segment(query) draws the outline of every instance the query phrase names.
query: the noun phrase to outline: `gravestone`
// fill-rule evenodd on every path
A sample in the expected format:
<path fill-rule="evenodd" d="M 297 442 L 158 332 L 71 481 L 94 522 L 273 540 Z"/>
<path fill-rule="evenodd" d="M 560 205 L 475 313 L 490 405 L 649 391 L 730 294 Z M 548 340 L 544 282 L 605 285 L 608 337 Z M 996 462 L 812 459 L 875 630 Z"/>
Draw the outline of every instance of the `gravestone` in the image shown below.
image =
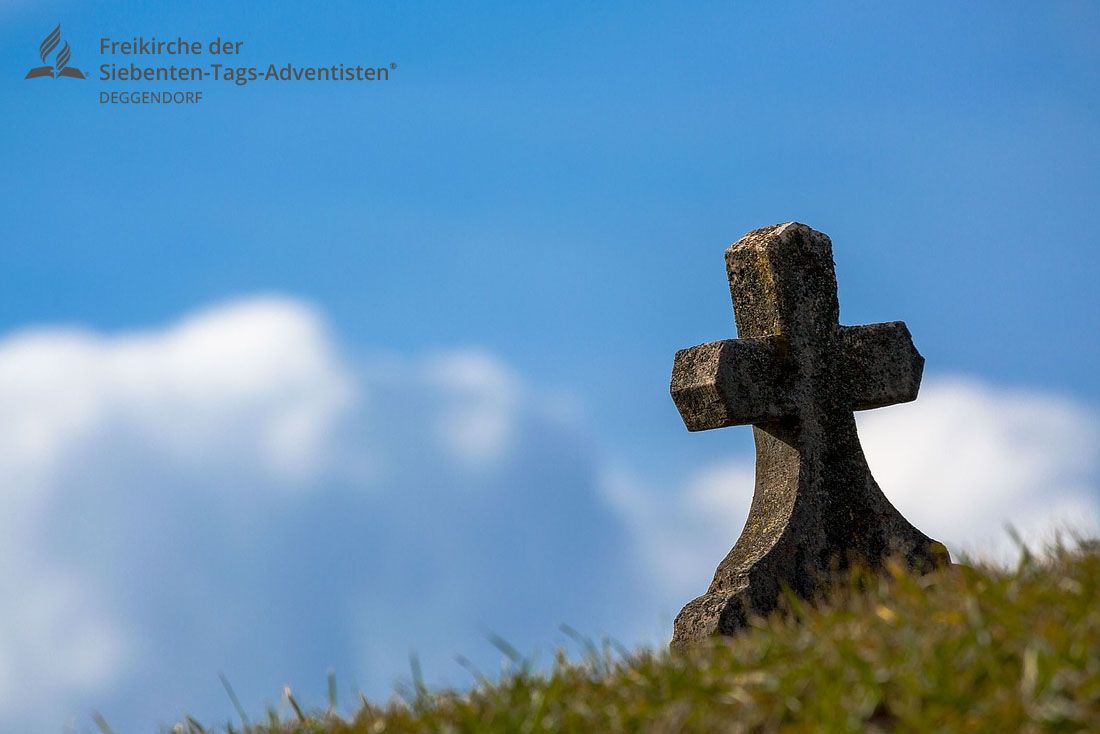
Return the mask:
<path fill-rule="evenodd" d="M 890 504 L 872 477 L 857 436 L 853 412 L 915 400 L 924 364 L 903 321 L 849 327 L 838 324 L 839 308 L 830 237 L 793 221 L 749 232 L 726 251 L 726 265 L 739 338 L 700 345 L 676 353 L 670 390 L 686 426 L 691 432 L 752 423 L 756 449 L 756 481 L 749 515 L 739 540 L 718 567 L 707 593 L 688 603 L 676 618 L 672 646 L 675 650 L 716 634 L 731 634 L 745 626 L 751 614 L 765 614 L 775 609 L 785 589 L 811 599 L 838 573 L 855 565 L 876 569 L 895 557 L 920 573 L 950 563 L 946 547 L 918 531 Z"/>

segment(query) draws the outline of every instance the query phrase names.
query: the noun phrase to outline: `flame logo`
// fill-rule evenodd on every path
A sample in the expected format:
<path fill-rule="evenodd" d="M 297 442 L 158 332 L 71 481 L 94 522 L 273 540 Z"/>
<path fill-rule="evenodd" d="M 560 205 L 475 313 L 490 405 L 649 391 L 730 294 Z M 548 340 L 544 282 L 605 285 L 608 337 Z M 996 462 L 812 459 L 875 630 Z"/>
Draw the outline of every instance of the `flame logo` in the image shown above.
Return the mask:
<path fill-rule="evenodd" d="M 60 25 L 57 25 L 53 31 L 45 38 L 40 46 L 40 57 L 43 62 L 45 62 L 47 57 L 54 48 L 56 48 L 60 40 Z"/>
<path fill-rule="evenodd" d="M 65 77 L 81 79 L 87 78 L 81 70 L 68 66 L 71 56 L 71 49 L 69 44 L 66 40 L 56 55 L 53 64 L 33 68 L 27 72 L 25 79 L 44 77 L 50 77 L 54 78 Z M 45 63 L 48 57 L 61 43 L 60 23 L 43 39 L 39 47 L 40 60 Z"/>
<path fill-rule="evenodd" d="M 55 62 L 55 67 L 58 73 L 62 72 L 66 68 L 67 64 L 71 57 L 71 53 L 69 45 L 67 41 L 57 55 Z"/>

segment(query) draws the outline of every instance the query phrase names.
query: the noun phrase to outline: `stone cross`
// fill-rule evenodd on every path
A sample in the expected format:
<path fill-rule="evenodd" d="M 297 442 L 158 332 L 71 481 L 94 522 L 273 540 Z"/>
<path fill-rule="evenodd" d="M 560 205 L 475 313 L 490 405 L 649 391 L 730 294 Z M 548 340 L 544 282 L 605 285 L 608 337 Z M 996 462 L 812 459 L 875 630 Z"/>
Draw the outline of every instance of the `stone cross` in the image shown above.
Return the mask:
<path fill-rule="evenodd" d="M 824 589 L 831 576 L 854 565 L 879 569 L 892 556 L 921 572 L 950 563 L 946 547 L 919 532 L 888 501 L 871 475 L 860 444 L 852 412 L 915 400 L 924 364 L 903 321 L 849 327 L 838 325 L 839 306 L 830 237 L 794 221 L 749 232 L 726 251 L 726 265 L 739 338 L 700 345 L 676 353 L 671 384 L 672 396 L 687 427 L 691 432 L 752 423 L 756 449 L 756 481 L 750 512 L 740 538 L 719 566 L 706 593 L 688 603 L 676 618 L 672 643 L 674 650 L 715 634 L 730 634 L 745 625 L 750 614 L 765 614 L 775 609 L 785 588 L 807 599 Z"/>

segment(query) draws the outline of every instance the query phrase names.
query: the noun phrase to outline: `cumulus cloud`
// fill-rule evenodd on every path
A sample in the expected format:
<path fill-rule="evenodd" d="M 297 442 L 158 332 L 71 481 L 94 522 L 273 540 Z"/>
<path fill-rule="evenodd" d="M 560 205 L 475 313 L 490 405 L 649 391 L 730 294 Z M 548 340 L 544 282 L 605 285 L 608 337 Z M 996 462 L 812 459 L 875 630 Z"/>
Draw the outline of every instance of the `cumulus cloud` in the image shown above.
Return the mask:
<path fill-rule="evenodd" d="M 472 465 L 484 465 L 498 460 L 510 449 L 515 430 L 513 423 L 520 398 L 520 383 L 518 375 L 484 352 L 466 351 L 442 355 L 431 362 L 427 368 L 425 377 L 430 384 L 446 391 L 450 399 L 440 412 L 436 427 L 436 436 L 446 450 L 456 459 Z"/>
<path fill-rule="evenodd" d="M 0 544 L 4 557 L 0 564 L 0 582 L 7 591 L 0 607 L 0 689 L 8 692 L 0 705 L 0 722 L 22 720 L 69 699 L 69 693 L 80 691 L 102 692 L 114 682 L 130 661 L 134 650 L 121 627 L 106 611 L 100 590 L 86 580 L 41 564 L 41 557 L 29 549 L 17 547 L 8 540 Z"/>
<path fill-rule="evenodd" d="M 33 330 L 7 337 L 0 345 L 0 584 L 11 591 L 0 604 L 0 690 L 0 716 L 55 706 L 70 690 L 101 693 L 133 664 L 139 642 L 124 630 L 124 619 L 107 596 L 116 591 L 96 569 L 64 561 L 73 552 L 92 556 L 111 542 L 83 524 L 96 516 L 96 506 L 129 512 L 128 522 L 141 522 L 139 506 L 120 506 L 119 485 L 126 482 L 127 467 L 144 464 L 133 500 L 156 504 L 159 476 L 191 473 L 197 487 L 210 477 L 233 478 L 241 486 L 304 487 L 321 472 L 331 431 L 355 398 L 353 384 L 330 343 L 318 315 L 303 305 L 280 299 L 256 299 L 195 315 L 165 330 L 111 337 L 71 328 Z M 75 517 L 70 508 L 90 500 L 90 514 Z M 88 545 L 72 546 L 74 535 Z"/>
<path fill-rule="evenodd" d="M 11 591 L 0 604 L 0 729 L 55 730 L 66 714 L 81 718 L 97 707 L 121 730 L 145 730 L 190 710 L 209 720 L 212 712 L 232 713 L 215 676 L 223 669 L 255 708 L 291 679 L 307 694 L 333 666 L 375 695 L 385 694 L 415 649 L 430 673 L 457 668 L 452 655 L 489 653 L 484 634 L 493 630 L 524 646 L 563 623 L 608 623 L 611 603 L 590 592 L 601 579 L 616 576 L 616 520 L 597 498 L 595 464 L 553 401 L 538 396 L 504 363 L 479 349 L 351 362 L 338 349 L 319 314 L 306 303 L 282 298 L 256 298 L 211 308 L 159 329 L 110 335 L 72 328 L 38 328 L 0 340 L 0 584 Z M 545 603 L 550 590 L 576 588 L 553 605 Z"/>
<path fill-rule="evenodd" d="M 923 532 L 946 543 L 953 552 L 1005 561 L 1017 550 L 1005 528 L 1010 525 L 1030 544 L 1039 544 L 1065 528 L 1095 534 L 1100 526 L 1100 423 L 1091 412 L 1058 395 L 994 387 L 972 379 L 928 378 L 916 402 L 857 414 L 860 438 L 872 472 L 890 501 Z M 669 490 L 611 471 L 604 482 L 609 498 L 618 508 L 657 577 L 663 580 L 661 599 L 685 601 L 704 590 L 714 569 L 741 531 L 751 502 L 754 484 L 753 457 L 719 459 L 690 474 L 681 486 Z"/>
<path fill-rule="evenodd" d="M 691 473 L 681 485 L 670 489 L 656 486 L 622 466 L 607 470 L 602 483 L 607 499 L 619 512 L 625 525 L 631 528 L 637 550 L 649 573 L 657 582 L 652 591 L 663 613 L 676 612 L 669 605 L 681 604 L 702 593 L 710 581 L 715 567 L 728 551 L 744 524 L 752 498 L 754 482 L 754 469 L 751 461 L 738 458 L 717 461 Z"/>
<path fill-rule="evenodd" d="M 956 378 L 930 379 L 915 403 L 857 414 L 861 438 L 872 472 L 889 498 L 910 520 L 928 534 L 944 541 L 952 550 L 1004 558 L 1014 549 L 1004 527 L 1013 526 L 1030 543 L 1040 543 L 1061 527 L 1095 533 L 1100 526 L 1099 469 L 1100 423 L 1095 415 L 1064 397 L 1041 392 L 993 387 L 972 379 Z"/>
<path fill-rule="evenodd" d="M 165 330 L 111 337 L 74 329 L 35 330 L 9 337 L 0 348 L 0 415 L 4 417 L 0 447 L 0 482 L 42 500 L 56 485 L 56 472 L 77 454 L 92 450 L 107 437 L 125 433 L 125 443 L 157 454 L 160 460 L 173 464 L 244 468 L 282 486 L 306 484 L 320 472 L 334 424 L 355 400 L 354 386 L 315 312 L 296 302 L 273 298 L 253 300 L 199 313 Z"/>

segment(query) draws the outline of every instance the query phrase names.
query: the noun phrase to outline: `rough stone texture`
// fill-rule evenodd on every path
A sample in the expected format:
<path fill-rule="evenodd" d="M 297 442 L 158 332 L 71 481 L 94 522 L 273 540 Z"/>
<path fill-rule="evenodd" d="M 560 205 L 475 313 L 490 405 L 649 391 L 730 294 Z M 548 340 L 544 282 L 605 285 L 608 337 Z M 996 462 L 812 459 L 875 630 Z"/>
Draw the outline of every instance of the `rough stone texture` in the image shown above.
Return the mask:
<path fill-rule="evenodd" d="M 743 534 L 720 565 L 707 592 L 687 604 L 674 621 L 673 649 L 712 635 L 735 633 L 752 613 L 767 613 L 775 608 L 785 586 L 802 597 L 813 597 L 835 573 L 856 564 L 878 569 L 889 556 L 902 559 L 920 572 L 949 563 L 946 547 L 919 532 L 890 504 L 871 475 L 859 442 L 852 411 L 911 401 L 917 397 L 924 362 L 902 321 L 850 327 L 838 325 L 839 306 L 830 238 L 804 225 L 792 222 L 749 232 L 726 251 L 726 264 L 739 338 L 700 345 L 677 353 L 671 383 L 672 396 L 689 431 L 752 423 L 756 447 L 756 486 Z"/>

